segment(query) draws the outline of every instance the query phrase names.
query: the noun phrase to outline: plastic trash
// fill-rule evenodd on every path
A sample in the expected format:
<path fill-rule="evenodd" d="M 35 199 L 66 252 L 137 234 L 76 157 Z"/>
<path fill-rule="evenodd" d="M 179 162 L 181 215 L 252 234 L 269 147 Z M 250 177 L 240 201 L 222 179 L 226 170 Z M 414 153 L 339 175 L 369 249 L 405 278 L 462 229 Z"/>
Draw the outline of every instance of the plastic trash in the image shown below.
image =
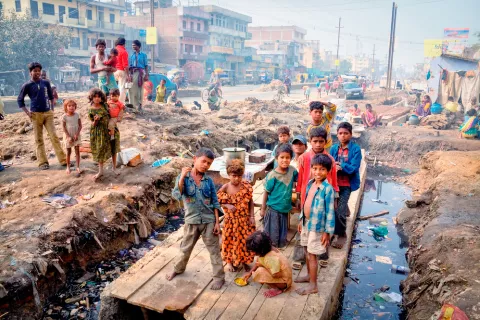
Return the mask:
<path fill-rule="evenodd" d="M 209 135 L 209 131 L 207 130 L 202 130 L 200 134 L 200 135 L 204 136 L 202 135 L 208 136 Z"/>
<path fill-rule="evenodd" d="M 387 292 L 380 292 L 382 293 L 378 293 L 378 296 L 384 300 L 384 301 L 392 303 L 400 303 L 402 300 L 402 295 L 399 294 L 395 292 L 385 293 Z"/>
<path fill-rule="evenodd" d="M 439 315 L 438 320 L 466 320 L 470 319 L 468 317 L 462 310 L 455 306 L 450 304 L 444 304 L 442 307 L 440 317 Z"/>
<path fill-rule="evenodd" d="M 156 160 L 156 161 L 152 163 L 152 167 L 156 168 L 159 167 L 160 167 L 170 162 L 171 160 L 172 159 L 168 159 L 162 158 L 163 159 Z"/>
<path fill-rule="evenodd" d="M 378 262 L 386 264 L 392 264 L 392 262 L 391 258 L 383 256 L 376 256 L 376 262 Z"/>
<path fill-rule="evenodd" d="M 410 273 L 410 269 L 407 267 L 395 265 L 392 265 L 391 270 L 392 273 L 406 274 Z"/>
<path fill-rule="evenodd" d="M 53 194 L 52 196 L 46 197 L 42 199 L 43 202 L 47 202 L 50 205 L 58 209 L 72 206 L 78 204 L 78 201 L 72 197 L 68 195 L 64 194 Z"/>
<path fill-rule="evenodd" d="M 382 225 L 371 229 L 373 233 L 374 236 L 381 237 L 386 237 L 384 236 L 388 235 L 388 230 L 386 226 Z"/>
<path fill-rule="evenodd" d="M 124 165 L 132 166 L 134 167 L 139 165 L 142 161 L 142 159 L 141 154 L 139 150 L 135 148 L 127 148 L 129 149 L 125 149 L 118 153 L 117 159 L 118 158 L 120 163 Z"/>

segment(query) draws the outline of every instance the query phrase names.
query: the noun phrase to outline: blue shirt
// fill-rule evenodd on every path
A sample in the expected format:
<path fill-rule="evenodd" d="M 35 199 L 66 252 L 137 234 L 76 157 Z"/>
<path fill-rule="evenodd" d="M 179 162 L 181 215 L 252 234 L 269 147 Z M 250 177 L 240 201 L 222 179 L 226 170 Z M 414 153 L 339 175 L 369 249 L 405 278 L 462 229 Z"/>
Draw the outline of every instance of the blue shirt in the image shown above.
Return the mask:
<path fill-rule="evenodd" d="M 313 232 L 321 233 L 325 232 L 331 235 L 334 233 L 335 223 L 335 214 L 334 205 L 335 191 L 325 178 L 316 191 L 313 199 L 310 213 L 310 217 L 306 226 L 307 230 Z M 311 179 L 307 186 L 307 195 L 315 180 L 315 179 Z M 304 219 L 304 209 L 303 207 L 299 218 Z"/>
<path fill-rule="evenodd" d="M 265 191 L 268 192 L 267 205 L 274 210 L 282 213 L 287 214 L 292 208 L 292 193 L 294 184 L 298 179 L 298 172 L 294 167 L 290 166 L 286 173 L 280 173 L 275 170 L 270 171 L 267 175 L 265 179 Z"/>
<path fill-rule="evenodd" d="M 172 192 L 172 196 L 178 201 L 182 201 L 185 209 L 185 224 L 206 224 L 215 222 L 215 218 L 214 209 L 218 209 L 221 213 L 221 207 L 218 200 L 215 186 L 212 179 L 205 175 L 202 178 L 199 187 L 189 173 L 184 180 L 183 192 L 181 194 L 178 186 L 181 175 L 177 176 L 175 183 L 175 187 Z"/>
<path fill-rule="evenodd" d="M 18 96 L 17 101 L 19 107 L 21 108 L 26 107 L 25 100 L 25 95 L 29 97 L 31 101 L 30 106 L 30 112 L 45 112 L 51 109 L 50 101 L 54 99 L 53 94 L 51 87 L 50 82 L 46 80 L 41 79 L 37 82 L 31 80 L 23 85 Z"/>
<path fill-rule="evenodd" d="M 129 67 L 146 69 L 146 68 L 148 65 L 148 59 L 147 55 L 143 52 L 138 52 L 140 53 L 135 52 L 131 54 L 129 58 Z"/>
<path fill-rule="evenodd" d="M 359 189 L 360 185 L 360 174 L 359 172 L 362 159 L 362 154 L 361 149 L 357 143 L 350 141 L 348 145 L 348 157 L 347 162 L 341 163 L 342 171 L 345 174 L 349 176 L 350 181 L 350 185 L 351 191 L 355 191 Z M 330 148 L 330 155 L 337 161 L 341 161 L 339 160 L 338 151 L 341 146 L 337 143 Z"/>

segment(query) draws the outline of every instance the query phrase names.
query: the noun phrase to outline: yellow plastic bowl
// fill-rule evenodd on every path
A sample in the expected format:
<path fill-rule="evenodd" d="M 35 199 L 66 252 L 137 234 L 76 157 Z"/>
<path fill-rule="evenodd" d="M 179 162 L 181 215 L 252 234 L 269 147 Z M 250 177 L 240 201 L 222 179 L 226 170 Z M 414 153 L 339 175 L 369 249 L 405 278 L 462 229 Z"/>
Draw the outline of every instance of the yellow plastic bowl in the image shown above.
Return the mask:
<path fill-rule="evenodd" d="M 249 283 L 243 279 L 244 278 L 239 277 L 234 280 L 235 284 L 242 287 L 247 285 Z"/>

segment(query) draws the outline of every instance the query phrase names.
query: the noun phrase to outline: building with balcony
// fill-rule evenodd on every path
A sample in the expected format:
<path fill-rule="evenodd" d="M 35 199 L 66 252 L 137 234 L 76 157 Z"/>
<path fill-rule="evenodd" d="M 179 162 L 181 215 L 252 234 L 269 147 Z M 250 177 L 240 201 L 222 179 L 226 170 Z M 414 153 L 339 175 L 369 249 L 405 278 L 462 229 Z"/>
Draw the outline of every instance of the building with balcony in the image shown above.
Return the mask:
<path fill-rule="evenodd" d="M 156 59 L 161 63 L 181 67 L 187 72 L 190 80 L 204 79 L 205 73 L 205 62 L 208 56 L 209 25 L 210 15 L 202 10 L 198 7 L 169 7 L 165 8 L 157 6 L 154 10 L 154 20 L 157 31 L 158 41 L 155 52 Z M 122 21 L 128 26 L 146 28 L 150 26 L 150 9 L 145 9 L 141 10 L 136 10 L 135 15 L 123 16 Z"/>
<path fill-rule="evenodd" d="M 102 38 L 106 40 L 107 48 L 112 48 L 116 39 L 120 36 L 124 35 L 125 31 L 124 27 L 120 22 L 120 18 L 125 10 L 125 0 L 25 0 L 0 0 L 4 12 L 11 10 L 18 12 L 25 13 L 29 12 L 32 17 L 41 19 L 48 25 L 58 25 L 69 29 L 71 34 L 70 43 L 68 47 L 62 50 L 65 55 L 74 58 L 87 58 L 96 52 L 95 47 L 95 43 L 97 39 Z"/>
<path fill-rule="evenodd" d="M 303 66 L 305 49 L 305 38 L 307 31 L 297 26 L 261 26 L 259 27 L 250 27 L 249 30 L 251 33 L 251 39 L 246 41 L 246 45 L 251 47 L 258 48 L 258 55 L 266 55 L 265 59 L 280 62 L 280 61 L 284 62 L 284 65 L 278 67 L 284 68 L 284 73 L 292 73 L 295 71 L 305 71 Z M 283 57 L 281 59 L 277 57 Z"/>
<path fill-rule="evenodd" d="M 207 73 L 219 68 L 235 71 L 238 78 L 243 77 L 246 67 L 245 61 L 251 60 L 251 51 L 245 49 L 245 40 L 251 36 L 248 31 L 248 24 L 252 22 L 251 17 L 223 8 L 213 5 L 207 5 L 198 7 L 209 15 L 209 37 L 210 49 L 206 63 Z"/>

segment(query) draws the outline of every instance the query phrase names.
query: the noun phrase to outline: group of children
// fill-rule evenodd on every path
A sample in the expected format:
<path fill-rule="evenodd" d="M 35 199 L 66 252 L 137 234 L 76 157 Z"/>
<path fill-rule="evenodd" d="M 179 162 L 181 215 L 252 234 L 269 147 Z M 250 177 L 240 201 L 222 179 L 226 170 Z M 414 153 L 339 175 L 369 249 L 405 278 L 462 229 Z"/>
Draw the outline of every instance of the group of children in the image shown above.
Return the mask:
<path fill-rule="evenodd" d="M 227 271 L 234 272 L 243 266 L 247 272 L 243 278 L 246 282 L 252 277 L 253 281 L 268 285 L 272 288 L 264 293 L 267 298 L 280 294 L 290 287 L 292 282 L 292 268 L 288 260 L 279 249 L 286 247 L 289 215 L 295 205 L 300 204 L 301 210 L 298 227 L 300 243 L 305 253 L 308 275 L 296 278 L 295 282 L 309 282 L 308 286 L 297 289 L 298 293 L 304 295 L 318 292 L 317 283 L 318 259 L 322 259 L 321 266 L 328 266 L 328 249 L 331 242 L 333 247 L 342 249 L 346 239 L 346 221 L 348 213 L 348 201 L 351 193 L 360 187 L 359 169 L 362 157 L 360 147 L 352 141 L 352 125 L 346 122 L 338 124 L 337 134 L 339 142 L 331 147 L 330 127 L 336 108 L 332 103 L 310 102 L 311 125 L 306 129 L 310 144 L 310 151 L 305 136 L 295 136 L 290 144 L 290 129 L 284 125 L 278 129 L 279 143 L 274 150 L 275 168 L 266 175 L 264 196 L 260 214 L 263 219 L 263 231 L 255 231 L 253 192 L 251 185 L 242 179 L 245 168 L 242 161 L 235 160 L 227 164 L 227 171 L 230 181 L 216 192 L 213 180 L 205 174 L 214 160 L 214 153 L 205 147 L 198 150 L 194 158 L 193 168 L 185 167 L 177 178 L 172 196 L 183 203 L 185 208 L 185 220 L 184 235 L 180 249 L 181 254 L 176 258 L 173 272 L 167 275 L 168 281 L 185 271 L 189 257 L 200 236 L 210 254 L 214 279 L 211 289 L 219 290 L 226 280 L 222 261 L 227 262 Z M 223 233 L 220 228 L 220 215 L 225 214 Z M 258 257 L 252 269 L 250 265 L 254 260 L 254 255 Z"/>

